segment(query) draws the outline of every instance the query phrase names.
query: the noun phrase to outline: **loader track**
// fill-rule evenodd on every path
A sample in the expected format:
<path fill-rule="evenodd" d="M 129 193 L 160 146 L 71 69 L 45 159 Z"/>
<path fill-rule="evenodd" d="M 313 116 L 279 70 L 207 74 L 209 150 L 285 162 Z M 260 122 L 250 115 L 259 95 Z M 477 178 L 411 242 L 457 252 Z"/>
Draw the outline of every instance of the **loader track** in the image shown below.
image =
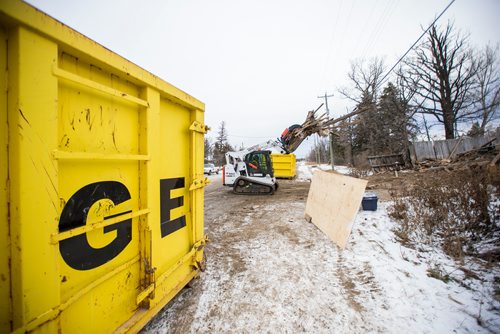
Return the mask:
<path fill-rule="evenodd" d="M 245 178 L 239 178 L 235 183 L 233 187 L 233 193 L 241 195 L 261 195 L 266 194 L 273 195 L 276 187 L 274 186 L 256 182 Z"/>

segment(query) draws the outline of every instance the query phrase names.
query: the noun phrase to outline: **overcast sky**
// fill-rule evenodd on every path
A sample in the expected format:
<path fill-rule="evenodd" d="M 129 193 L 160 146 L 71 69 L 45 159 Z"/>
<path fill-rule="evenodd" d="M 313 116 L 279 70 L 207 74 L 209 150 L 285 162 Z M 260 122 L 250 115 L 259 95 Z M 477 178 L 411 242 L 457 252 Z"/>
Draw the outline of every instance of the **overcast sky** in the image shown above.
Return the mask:
<path fill-rule="evenodd" d="M 302 123 L 308 110 L 314 109 L 323 101 L 316 97 L 327 92 L 336 96 L 329 99 L 330 110 L 334 117 L 344 114 L 350 105 L 336 93 L 339 87 L 347 85 L 346 80 L 351 61 L 357 58 L 384 57 L 388 67 L 392 66 L 432 21 L 448 4 L 450 0 L 341 0 L 308 1 L 282 0 L 227 1 L 187 0 L 140 1 L 72 0 L 28 0 L 36 7 L 124 57 L 204 102 L 206 106 L 205 121 L 213 129 L 208 136 L 215 138 L 220 121 L 226 121 L 230 143 L 239 146 L 243 143 L 247 146 L 278 137 L 285 128 L 296 123 Z M 456 0 L 439 22 L 443 24 L 452 19 L 461 31 L 470 33 L 471 42 L 481 48 L 487 43 L 496 44 L 500 39 L 500 0 Z M 308 140 L 296 153 L 301 157 L 308 151 L 312 140 Z"/>

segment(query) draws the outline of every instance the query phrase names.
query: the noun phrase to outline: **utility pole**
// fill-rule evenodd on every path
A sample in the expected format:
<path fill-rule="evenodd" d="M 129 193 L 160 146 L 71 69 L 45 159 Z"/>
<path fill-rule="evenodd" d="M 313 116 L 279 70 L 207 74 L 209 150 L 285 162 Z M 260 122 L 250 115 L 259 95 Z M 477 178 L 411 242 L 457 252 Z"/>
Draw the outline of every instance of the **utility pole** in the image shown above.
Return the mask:
<path fill-rule="evenodd" d="M 332 170 L 334 170 L 334 163 L 333 140 L 333 132 L 330 132 L 329 135 L 329 144 L 330 158 Z M 333 97 L 333 94 L 329 95 L 328 95 L 326 91 L 325 94 L 323 96 L 319 96 L 317 97 L 325 100 L 325 103 L 327 115 L 329 117 L 328 97 Z"/>
<path fill-rule="evenodd" d="M 318 136 L 316 133 L 314 136 L 315 148 L 315 152 L 316 162 L 318 165 L 321 164 L 320 148 L 319 145 Z"/>

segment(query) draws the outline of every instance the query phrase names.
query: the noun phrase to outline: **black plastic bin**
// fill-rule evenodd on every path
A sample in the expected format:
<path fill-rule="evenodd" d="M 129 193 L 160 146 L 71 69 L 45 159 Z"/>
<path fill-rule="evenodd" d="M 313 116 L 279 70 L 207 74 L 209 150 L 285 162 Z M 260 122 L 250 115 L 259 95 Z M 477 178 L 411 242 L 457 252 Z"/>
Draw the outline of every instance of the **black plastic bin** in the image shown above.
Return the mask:
<path fill-rule="evenodd" d="M 376 193 L 371 192 L 367 192 L 363 195 L 362 204 L 362 209 L 365 211 L 376 211 L 377 209 L 378 198 Z"/>

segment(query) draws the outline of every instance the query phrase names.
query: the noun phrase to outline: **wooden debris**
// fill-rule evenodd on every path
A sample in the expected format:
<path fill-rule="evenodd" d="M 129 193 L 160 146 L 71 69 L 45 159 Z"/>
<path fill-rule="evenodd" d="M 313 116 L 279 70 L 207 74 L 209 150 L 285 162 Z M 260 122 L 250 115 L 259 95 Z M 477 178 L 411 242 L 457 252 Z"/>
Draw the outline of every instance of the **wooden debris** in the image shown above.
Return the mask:
<path fill-rule="evenodd" d="M 439 160 L 433 159 L 429 159 L 420 162 L 416 162 L 415 167 L 418 171 L 423 171 L 428 169 L 437 171 L 442 170 L 449 172 L 456 170 L 458 171 L 463 170 L 470 170 L 479 169 L 489 165 L 490 167 L 496 165 L 500 159 L 499 148 L 492 143 L 496 140 L 494 139 L 475 149 L 474 149 L 458 154 L 452 159 L 445 159 Z M 490 159 L 492 154 L 495 154 L 494 158 Z"/>
<path fill-rule="evenodd" d="M 388 170 L 391 171 L 396 171 L 402 169 L 405 165 L 404 157 L 403 154 L 392 154 L 388 155 L 368 156 L 368 161 L 374 172 L 379 172 Z"/>
<path fill-rule="evenodd" d="M 316 133 L 322 136 L 328 135 L 328 131 L 326 125 L 324 124 L 328 121 L 328 117 L 325 113 L 318 117 L 316 115 L 317 111 L 320 109 L 323 104 L 315 110 L 308 112 L 306 119 L 301 125 L 294 125 L 288 128 L 288 132 L 283 136 L 282 136 L 280 140 L 283 147 L 287 152 L 294 152 L 303 141 L 309 136 Z"/>
<path fill-rule="evenodd" d="M 490 165 L 491 166 L 493 167 L 500 159 L 500 151 L 494 158 L 491 162 Z"/>
<path fill-rule="evenodd" d="M 457 142 L 454 146 L 448 157 L 448 159 L 451 159 L 462 141 L 463 141 L 464 136 L 460 136 L 459 140 Z"/>
<path fill-rule="evenodd" d="M 300 125 L 294 125 L 288 128 L 288 132 L 280 138 L 280 142 L 283 148 L 286 152 L 294 152 L 305 139 L 311 135 L 316 134 L 325 137 L 342 121 L 358 114 L 361 113 L 361 110 L 355 110 L 352 112 L 338 118 L 331 118 L 325 113 L 319 116 L 315 115 L 323 105 L 322 103 L 316 110 L 310 111 L 308 113 L 305 121 Z"/>

